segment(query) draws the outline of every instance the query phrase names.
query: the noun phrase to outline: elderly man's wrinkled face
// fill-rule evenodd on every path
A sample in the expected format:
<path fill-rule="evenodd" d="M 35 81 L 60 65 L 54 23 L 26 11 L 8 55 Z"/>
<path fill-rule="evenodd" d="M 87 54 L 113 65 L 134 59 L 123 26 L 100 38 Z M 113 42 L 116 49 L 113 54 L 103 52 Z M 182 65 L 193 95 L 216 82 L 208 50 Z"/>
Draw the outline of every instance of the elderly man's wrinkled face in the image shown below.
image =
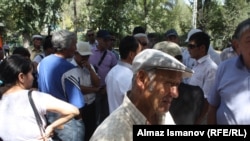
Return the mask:
<path fill-rule="evenodd" d="M 182 73 L 180 72 L 173 71 L 160 69 L 156 69 L 154 74 L 151 77 L 149 73 L 150 81 L 147 85 L 148 96 L 147 99 L 150 107 L 158 114 L 163 114 L 169 111 L 170 106 L 173 99 L 173 98 L 177 98 L 179 94 L 178 93 L 178 87 L 182 79 Z"/>

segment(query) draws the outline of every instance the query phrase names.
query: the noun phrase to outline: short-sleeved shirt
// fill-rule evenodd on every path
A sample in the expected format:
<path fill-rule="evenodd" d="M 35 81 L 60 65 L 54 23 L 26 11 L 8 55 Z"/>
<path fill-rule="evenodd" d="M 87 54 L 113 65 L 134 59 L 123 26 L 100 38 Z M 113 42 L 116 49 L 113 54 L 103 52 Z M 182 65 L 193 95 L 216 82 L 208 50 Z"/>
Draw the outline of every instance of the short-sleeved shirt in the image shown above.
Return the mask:
<path fill-rule="evenodd" d="M 104 58 L 103 59 L 102 63 L 101 63 L 99 67 L 98 63 L 104 53 L 104 51 L 101 51 L 97 48 L 92 48 L 91 50 L 93 54 L 89 56 L 89 61 L 94 67 L 98 67 L 98 71 L 97 72 L 100 77 L 100 85 L 101 87 L 106 85 L 105 82 L 105 78 L 107 74 L 110 70 L 112 67 L 116 65 L 118 60 L 117 60 L 115 55 L 109 50 L 107 50 L 107 52 Z"/>
<path fill-rule="evenodd" d="M 0 100 L 0 136 L 3 140 L 14 141 L 18 141 L 39 140 L 37 139 L 42 137 L 41 136 L 39 128 L 37 124 L 35 115 L 31 105 L 29 101 L 28 94 L 28 90 L 21 90 L 16 92 L 7 94 L 2 96 Z M 46 121 L 44 116 L 46 113 L 46 107 L 45 103 L 49 101 L 50 101 L 51 96 L 47 94 L 36 91 L 32 91 L 32 98 L 36 106 L 38 112 L 42 120 L 44 127 L 46 126 Z"/>
<path fill-rule="evenodd" d="M 72 104 L 79 108 L 83 107 L 85 103 L 84 102 L 83 94 L 79 88 L 79 84 L 73 83 L 71 81 L 67 80 L 64 81 L 65 85 L 65 90 L 63 89 L 62 82 L 62 75 L 71 69 L 75 68 L 75 66 L 65 59 L 55 55 L 56 54 L 51 54 L 43 59 L 39 64 L 38 79 L 38 87 L 40 91 L 48 93 L 55 97 Z"/>
<path fill-rule="evenodd" d="M 217 120 L 217 124 L 250 124 L 250 109 L 249 111 L 250 103 L 250 70 L 246 68 L 243 61 L 242 56 L 238 56 L 240 57 L 234 57 L 234 58 L 223 61 L 218 68 L 214 85 L 210 92 L 209 96 L 208 101 L 212 106 L 218 107 L 216 115 Z"/>

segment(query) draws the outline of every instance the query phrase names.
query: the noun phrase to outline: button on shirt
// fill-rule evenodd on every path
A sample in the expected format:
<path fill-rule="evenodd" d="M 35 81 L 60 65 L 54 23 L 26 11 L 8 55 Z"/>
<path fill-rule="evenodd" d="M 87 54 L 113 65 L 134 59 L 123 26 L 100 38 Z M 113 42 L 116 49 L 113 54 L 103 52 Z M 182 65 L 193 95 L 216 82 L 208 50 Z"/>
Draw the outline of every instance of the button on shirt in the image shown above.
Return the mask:
<path fill-rule="evenodd" d="M 193 67 L 194 73 L 190 79 L 189 79 L 188 83 L 191 85 L 198 86 L 202 89 L 204 93 L 204 97 L 207 98 L 208 96 L 208 94 L 213 85 L 215 79 L 215 75 L 217 70 L 217 66 L 215 62 L 211 60 L 210 55 L 207 55 L 197 60 L 195 66 Z"/>

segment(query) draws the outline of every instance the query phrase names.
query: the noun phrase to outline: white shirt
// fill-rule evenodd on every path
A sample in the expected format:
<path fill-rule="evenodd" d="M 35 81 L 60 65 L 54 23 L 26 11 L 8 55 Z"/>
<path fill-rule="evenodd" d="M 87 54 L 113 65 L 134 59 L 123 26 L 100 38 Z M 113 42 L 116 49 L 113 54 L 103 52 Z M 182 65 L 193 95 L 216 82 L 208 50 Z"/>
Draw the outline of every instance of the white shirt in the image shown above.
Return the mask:
<path fill-rule="evenodd" d="M 123 101 L 124 95 L 127 91 L 131 89 L 132 78 L 133 76 L 132 68 L 131 64 L 126 63 L 121 61 L 118 61 L 117 65 L 114 66 L 108 73 L 105 79 L 107 92 L 109 108 L 109 112 L 112 113 L 117 107 L 121 105 L 122 101 Z"/>
<path fill-rule="evenodd" d="M 191 58 L 187 48 L 185 49 L 184 49 L 182 53 L 183 59 L 183 64 L 192 69 L 195 64 L 195 59 Z M 209 54 L 211 59 L 218 65 L 219 65 L 221 61 L 220 56 L 220 54 L 215 51 L 212 46 L 210 46 L 208 51 L 208 55 Z"/>
<path fill-rule="evenodd" d="M 39 54 L 34 57 L 33 61 L 37 63 L 40 63 L 43 58 L 45 57 L 45 53 L 44 52 L 40 54 Z"/>
<path fill-rule="evenodd" d="M 76 66 L 77 66 L 77 69 L 75 71 L 77 72 L 74 72 L 79 74 L 80 81 L 80 85 L 87 86 L 92 86 L 91 78 L 90 73 L 88 69 L 84 67 L 82 68 L 78 66 L 77 65 L 76 61 L 73 59 L 72 58 L 71 63 Z M 94 102 L 96 95 L 95 93 L 87 93 L 89 94 L 84 94 L 84 97 L 85 103 L 89 105 L 90 104 Z M 90 64 L 93 70 L 95 71 L 92 65 Z"/>
<path fill-rule="evenodd" d="M 204 93 L 204 97 L 207 98 L 208 96 L 208 94 L 214 83 L 216 73 L 217 69 L 217 65 L 210 57 L 210 55 L 206 55 L 198 60 L 197 61 L 196 65 L 193 67 L 194 73 L 191 77 L 188 82 L 188 84 L 196 86 L 198 86 L 202 89 Z"/>
<path fill-rule="evenodd" d="M 38 138 L 41 138 L 40 130 L 36 121 L 36 118 L 28 97 L 28 90 L 22 90 L 8 94 L 2 96 L 2 99 L 0 99 L 0 136 L 3 140 L 10 141 L 38 141 Z M 45 119 L 44 115 L 46 114 L 46 107 L 45 103 L 49 101 L 52 102 L 51 99 L 51 95 L 36 91 L 32 91 L 32 98 L 35 104 L 44 126 L 46 125 Z"/>

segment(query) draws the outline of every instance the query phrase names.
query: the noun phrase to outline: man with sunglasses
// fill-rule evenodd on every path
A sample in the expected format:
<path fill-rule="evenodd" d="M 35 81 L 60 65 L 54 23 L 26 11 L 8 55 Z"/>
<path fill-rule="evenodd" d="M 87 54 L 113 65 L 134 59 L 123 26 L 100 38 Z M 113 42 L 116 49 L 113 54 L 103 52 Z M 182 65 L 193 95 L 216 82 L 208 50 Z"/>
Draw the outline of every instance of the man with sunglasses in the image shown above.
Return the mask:
<path fill-rule="evenodd" d="M 199 123 L 204 124 L 202 123 L 206 122 L 206 117 L 208 109 L 208 105 L 207 98 L 209 97 L 208 94 L 214 82 L 217 69 L 217 64 L 213 61 L 208 53 L 210 42 L 210 38 L 208 34 L 204 32 L 197 32 L 192 35 L 189 39 L 187 48 L 191 58 L 195 59 L 195 64 L 192 69 L 194 70 L 194 74 L 190 78 L 188 81 L 188 84 L 196 86 L 198 86 L 203 90 L 204 94 L 205 101 L 202 112 L 202 115 L 198 122 Z"/>
<path fill-rule="evenodd" d="M 92 48 L 96 48 L 97 44 L 98 44 L 96 40 L 95 31 L 93 29 L 89 29 L 86 34 L 86 38 L 89 43 L 91 47 Z"/>

